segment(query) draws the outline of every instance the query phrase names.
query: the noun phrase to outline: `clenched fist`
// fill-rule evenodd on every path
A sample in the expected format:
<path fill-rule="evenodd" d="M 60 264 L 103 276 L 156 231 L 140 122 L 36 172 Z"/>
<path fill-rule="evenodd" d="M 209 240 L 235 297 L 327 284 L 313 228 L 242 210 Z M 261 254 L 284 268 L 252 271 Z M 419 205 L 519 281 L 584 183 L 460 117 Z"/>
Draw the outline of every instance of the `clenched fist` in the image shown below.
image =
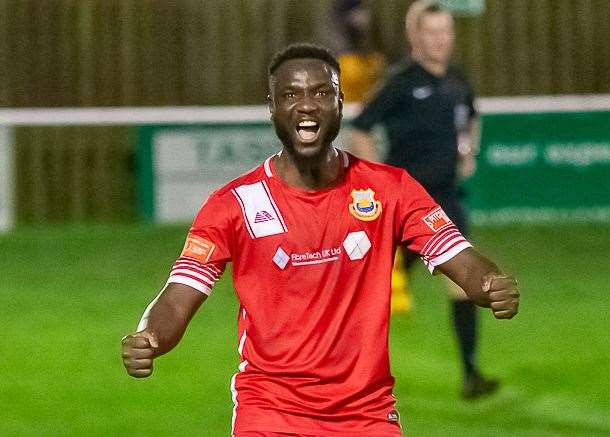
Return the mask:
<path fill-rule="evenodd" d="M 129 375 L 138 378 L 148 377 L 152 374 L 153 366 L 153 360 L 155 356 L 155 350 L 158 346 L 157 340 L 149 332 L 144 331 L 125 336 L 122 340 L 122 353 L 123 363 Z"/>
<path fill-rule="evenodd" d="M 490 307 L 494 315 L 498 319 L 509 319 L 515 316 L 518 311 L 520 294 L 517 288 L 517 283 L 514 278 L 506 275 L 492 274 L 483 275 L 482 282 L 482 291 L 488 293 L 490 301 Z"/>

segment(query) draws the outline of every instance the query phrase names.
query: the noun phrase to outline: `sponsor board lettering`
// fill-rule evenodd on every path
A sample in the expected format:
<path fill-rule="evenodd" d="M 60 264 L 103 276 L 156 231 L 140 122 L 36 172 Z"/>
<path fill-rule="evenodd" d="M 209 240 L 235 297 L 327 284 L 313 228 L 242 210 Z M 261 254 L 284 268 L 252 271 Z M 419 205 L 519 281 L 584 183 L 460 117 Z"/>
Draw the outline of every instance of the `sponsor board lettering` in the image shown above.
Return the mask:
<path fill-rule="evenodd" d="M 557 166 L 562 165 L 569 165 L 577 167 L 586 167 L 598 164 L 606 165 L 610 164 L 610 143 L 582 143 L 578 144 L 570 143 L 565 144 L 551 144 L 546 147 L 544 155 L 546 161 L 551 165 Z"/>
<path fill-rule="evenodd" d="M 513 144 L 493 144 L 487 149 L 486 156 L 489 163 L 494 166 L 523 166 L 533 164 L 538 160 L 538 152 L 536 144 L 521 144 L 517 145 Z"/>

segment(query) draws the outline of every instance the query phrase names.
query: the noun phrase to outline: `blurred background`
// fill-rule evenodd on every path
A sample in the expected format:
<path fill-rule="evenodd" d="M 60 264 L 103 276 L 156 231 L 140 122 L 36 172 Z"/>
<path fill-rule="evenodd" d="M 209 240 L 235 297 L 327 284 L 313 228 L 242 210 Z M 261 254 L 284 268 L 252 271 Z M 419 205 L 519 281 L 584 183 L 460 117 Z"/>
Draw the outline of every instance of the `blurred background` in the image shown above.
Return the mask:
<path fill-rule="evenodd" d="M 5 61 L 0 66 L 0 106 L 5 107 L 65 107 L 215 105 L 263 105 L 267 91 L 266 67 L 273 53 L 292 41 L 314 41 L 333 46 L 332 0 L 255 0 L 233 1 L 211 0 L 152 1 L 130 0 L 60 0 L 52 1 L 4 0 L 0 2 L 0 55 Z M 479 96 L 596 94 L 610 93 L 610 3 L 606 0 L 488 0 L 483 2 L 463 0 L 456 4 L 473 5 L 474 15 L 458 14 L 455 62 L 467 73 Z M 22 126 L 14 130 L 15 158 L 15 215 L 18 223 L 93 219 L 131 220 L 137 217 L 135 152 L 138 134 L 132 126 L 27 126 L 27 116 Z M 370 45 L 391 63 L 405 55 L 404 12 L 409 3 L 405 0 L 370 1 Z"/>
<path fill-rule="evenodd" d="M 237 307 L 228 276 L 222 281 L 176 351 L 159 361 L 155 377 L 144 382 L 127 379 L 119 359 L 119 339 L 134 328 L 145 305 L 163 284 L 172 261 L 178 255 L 191 218 L 209 191 L 264 159 L 278 147 L 266 113 L 267 65 L 274 52 L 293 42 L 312 41 L 342 51 L 334 0 L 0 0 L 0 317 L 0 435 L 228 435 L 232 405 L 228 386 L 237 364 L 234 320 Z M 457 40 L 454 61 L 468 75 L 477 93 L 483 124 L 479 170 L 468 183 L 476 243 L 519 278 L 523 292 L 523 313 L 507 325 L 484 319 L 483 361 L 506 383 L 499 395 L 472 406 L 457 398 L 457 362 L 446 321 L 442 285 L 421 271 L 412 279 L 417 290 L 414 313 L 393 320 L 392 355 L 399 405 L 407 432 L 417 435 L 610 435 L 610 356 L 607 285 L 610 267 L 610 0 L 448 0 L 444 3 L 455 12 Z M 383 58 L 380 74 L 405 56 L 404 17 L 409 0 L 370 0 L 367 49 Z M 358 104 L 347 109 L 346 131 Z"/>

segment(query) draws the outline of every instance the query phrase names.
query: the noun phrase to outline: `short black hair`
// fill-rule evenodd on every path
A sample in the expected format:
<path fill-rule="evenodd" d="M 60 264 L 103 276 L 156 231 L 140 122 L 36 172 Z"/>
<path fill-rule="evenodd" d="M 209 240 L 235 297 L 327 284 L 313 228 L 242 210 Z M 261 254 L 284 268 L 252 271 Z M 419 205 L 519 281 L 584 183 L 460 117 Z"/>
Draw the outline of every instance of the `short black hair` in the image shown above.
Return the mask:
<path fill-rule="evenodd" d="M 328 64 L 340 74 L 340 67 L 336 58 L 330 50 L 324 47 L 309 43 L 296 43 L 288 46 L 276 53 L 269 64 L 268 71 L 269 76 L 272 76 L 273 74 L 281 64 L 289 60 L 296 59 L 310 58 L 322 60 Z"/>

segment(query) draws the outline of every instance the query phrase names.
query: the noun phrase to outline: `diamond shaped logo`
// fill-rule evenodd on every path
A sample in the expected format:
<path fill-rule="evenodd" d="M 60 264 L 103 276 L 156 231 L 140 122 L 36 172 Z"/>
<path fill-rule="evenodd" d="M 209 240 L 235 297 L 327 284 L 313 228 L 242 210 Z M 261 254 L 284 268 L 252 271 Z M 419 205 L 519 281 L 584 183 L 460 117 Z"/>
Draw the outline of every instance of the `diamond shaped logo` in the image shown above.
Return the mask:
<path fill-rule="evenodd" d="M 274 263 L 281 269 L 283 270 L 287 266 L 289 259 L 289 257 L 287 253 L 280 247 L 279 246 L 273 258 Z"/>
<path fill-rule="evenodd" d="M 364 257 L 371 247 L 371 243 L 368 237 L 364 231 L 358 231 L 349 233 L 343 243 L 343 247 L 351 260 L 358 260 Z"/>

